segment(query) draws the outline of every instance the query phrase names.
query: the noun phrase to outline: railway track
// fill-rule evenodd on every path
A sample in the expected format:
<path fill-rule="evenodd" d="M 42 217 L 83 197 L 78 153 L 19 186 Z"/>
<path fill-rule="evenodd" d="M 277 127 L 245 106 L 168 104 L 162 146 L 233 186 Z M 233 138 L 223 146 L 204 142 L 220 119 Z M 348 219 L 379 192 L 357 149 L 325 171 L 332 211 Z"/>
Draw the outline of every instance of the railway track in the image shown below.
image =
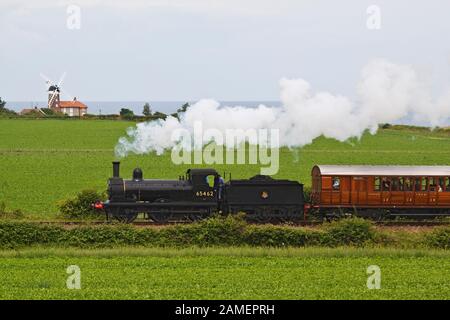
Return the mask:
<path fill-rule="evenodd" d="M 450 226 L 450 221 L 374 221 L 375 226 L 398 227 L 422 227 L 445 226 Z M 117 222 L 99 221 L 31 221 L 34 223 L 45 225 L 50 225 L 73 226 L 73 227 L 80 226 L 111 225 L 118 225 L 122 224 Z M 149 221 L 135 221 L 128 225 L 143 227 L 160 226 L 164 226 L 180 224 L 193 223 L 189 221 L 171 221 L 164 223 L 160 223 Z M 319 226 L 326 222 L 320 221 L 296 221 L 298 222 L 281 223 L 271 223 L 276 225 L 305 226 Z"/>

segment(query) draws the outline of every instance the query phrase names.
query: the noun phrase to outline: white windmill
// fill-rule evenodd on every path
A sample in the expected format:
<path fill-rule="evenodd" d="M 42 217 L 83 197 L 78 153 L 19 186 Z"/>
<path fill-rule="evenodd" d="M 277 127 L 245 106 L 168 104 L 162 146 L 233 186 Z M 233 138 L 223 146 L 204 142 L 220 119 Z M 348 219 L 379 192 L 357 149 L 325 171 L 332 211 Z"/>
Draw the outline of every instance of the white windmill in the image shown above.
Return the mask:
<path fill-rule="evenodd" d="M 61 86 L 66 74 L 65 71 L 61 76 L 57 84 L 54 82 L 48 77 L 42 73 L 40 74 L 41 76 L 45 81 L 48 93 L 48 108 L 51 109 L 58 109 L 60 106 L 60 92 L 63 92 L 68 95 L 65 91 L 61 89 Z"/>

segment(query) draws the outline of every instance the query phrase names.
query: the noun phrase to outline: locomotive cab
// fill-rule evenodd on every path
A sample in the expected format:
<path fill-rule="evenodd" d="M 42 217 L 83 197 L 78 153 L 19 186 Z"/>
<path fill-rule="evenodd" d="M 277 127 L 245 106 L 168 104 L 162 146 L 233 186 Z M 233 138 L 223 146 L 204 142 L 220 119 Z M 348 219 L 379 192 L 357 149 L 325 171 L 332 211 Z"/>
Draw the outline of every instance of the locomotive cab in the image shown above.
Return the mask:
<path fill-rule="evenodd" d="M 204 201 L 212 200 L 216 201 L 220 198 L 219 194 L 222 190 L 219 185 L 219 175 L 216 170 L 212 169 L 187 169 L 187 175 L 189 180 L 192 184 L 193 189 L 192 189 L 194 197 L 197 199 L 201 199 Z"/>

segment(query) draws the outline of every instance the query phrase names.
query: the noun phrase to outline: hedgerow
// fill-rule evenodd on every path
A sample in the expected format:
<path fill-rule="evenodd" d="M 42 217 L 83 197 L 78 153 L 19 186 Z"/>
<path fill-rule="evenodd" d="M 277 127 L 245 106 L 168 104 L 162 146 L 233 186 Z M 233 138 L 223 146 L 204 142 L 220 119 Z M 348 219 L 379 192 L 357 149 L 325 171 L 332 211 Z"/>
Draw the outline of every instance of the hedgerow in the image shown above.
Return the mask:
<path fill-rule="evenodd" d="M 443 227 L 432 231 L 432 232 L 426 235 L 426 242 L 428 246 L 438 248 L 446 249 L 450 249 L 450 227 Z"/>
<path fill-rule="evenodd" d="M 20 210 L 17 209 L 13 210 L 7 210 L 6 205 L 7 204 L 3 201 L 0 201 L 0 219 L 20 219 L 24 217 L 24 213 Z"/>
<path fill-rule="evenodd" d="M 301 228 L 296 228 L 284 226 L 262 225 L 253 225 L 247 227 L 243 235 L 243 240 L 245 244 L 252 246 L 272 246 L 276 247 L 293 246 L 297 247 L 311 245 L 309 246 L 322 244 L 322 239 L 324 235 L 322 231 L 309 230 Z"/>
<path fill-rule="evenodd" d="M 386 242 L 385 236 L 374 228 L 373 223 L 362 219 L 347 219 L 327 224 L 320 228 L 313 229 L 288 226 L 260 225 L 249 225 L 240 216 L 230 217 L 215 217 L 192 224 L 173 225 L 159 228 L 141 228 L 129 225 L 117 224 L 108 224 L 66 228 L 61 226 L 43 225 L 30 222 L 8 221 L 0 221 L 0 248 L 16 248 L 35 245 L 45 245 L 69 247 L 106 247 L 129 246 L 161 247 L 216 246 L 241 246 L 290 247 L 323 246 L 327 247 L 346 246 L 397 245 L 391 242 Z M 450 228 L 446 227 L 427 233 L 417 241 L 416 245 L 446 249 L 450 248 Z"/>
<path fill-rule="evenodd" d="M 360 218 L 354 218 L 350 219 L 345 219 L 331 222 L 328 226 L 326 226 L 327 231 L 324 235 L 322 244 L 330 246 L 350 245 L 355 246 L 361 246 L 372 241 L 375 237 L 375 233 L 373 223 L 367 220 Z"/>
<path fill-rule="evenodd" d="M 65 232 L 63 228 L 56 226 L 37 225 L 37 224 L 22 222 L 2 221 L 0 224 L 0 248 L 14 248 L 24 246 L 39 244 L 60 244 Z"/>
<path fill-rule="evenodd" d="M 98 212 L 91 205 L 97 201 L 105 200 L 105 194 L 97 192 L 96 190 L 86 189 L 88 190 L 83 190 L 76 195 L 75 197 L 64 200 L 58 203 L 59 210 L 62 215 L 67 218 L 93 218 L 98 219 L 99 215 Z"/>

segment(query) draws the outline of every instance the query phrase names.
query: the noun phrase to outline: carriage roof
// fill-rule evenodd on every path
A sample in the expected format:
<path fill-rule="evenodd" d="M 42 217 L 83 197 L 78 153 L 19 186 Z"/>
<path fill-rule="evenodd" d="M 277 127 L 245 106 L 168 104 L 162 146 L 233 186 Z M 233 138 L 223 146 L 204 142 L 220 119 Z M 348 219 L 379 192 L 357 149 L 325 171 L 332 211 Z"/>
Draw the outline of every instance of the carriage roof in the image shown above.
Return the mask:
<path fill-rule="evenodd" d="M 361 165 L 316 165 L 313 169 L 313 173 L 315 172 L 321 175 L 350 176 L 450 176 L 450 166 L 401 166 L 397 165 L 387 166 Z"/>

